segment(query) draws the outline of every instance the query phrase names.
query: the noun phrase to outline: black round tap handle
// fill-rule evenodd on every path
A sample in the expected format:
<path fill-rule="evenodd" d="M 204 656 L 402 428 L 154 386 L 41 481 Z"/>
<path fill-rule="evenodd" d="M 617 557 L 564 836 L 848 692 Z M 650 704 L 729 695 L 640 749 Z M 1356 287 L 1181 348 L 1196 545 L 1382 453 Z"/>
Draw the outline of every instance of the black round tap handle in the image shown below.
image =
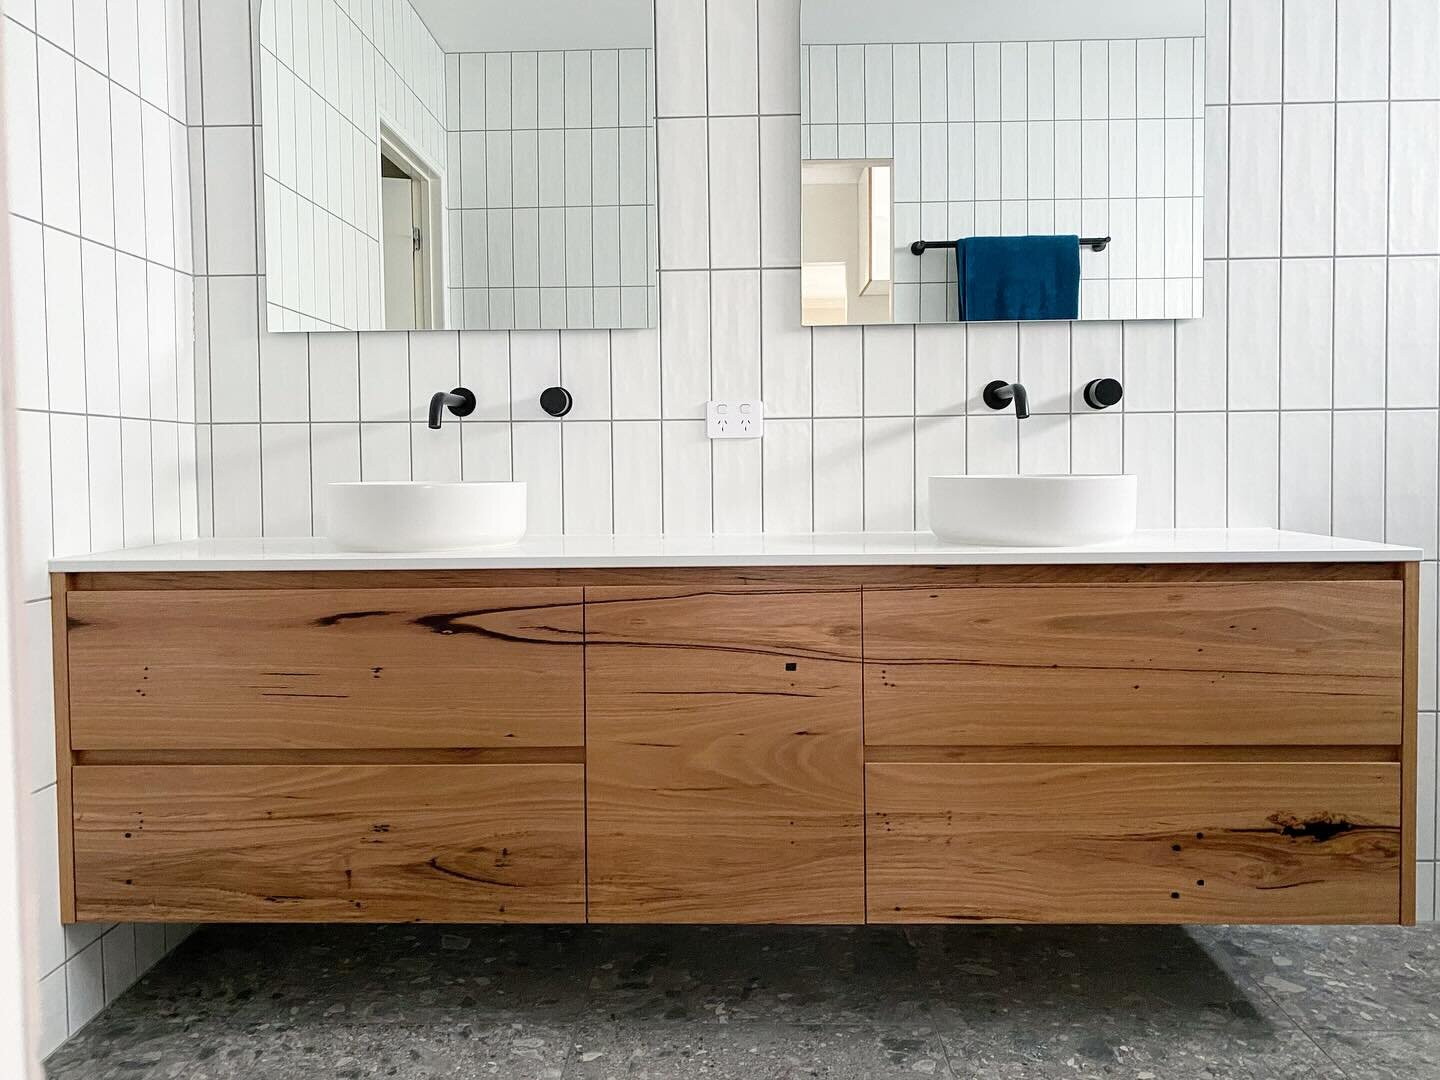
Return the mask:
<path fill-rule="evenodd" d="M 540 399 L 541 408 L 550 416 L 556 418 L 561 418 L 570 413 L 573 407 L 573 397 L 569 391 L 562 387 L 555 386 L 549 388 L 542 392 Z"/>
<path fill-rule="evenodd" d="M 1084 402 L 1092 409 L 1103 410 L 1119 404 L 1124 395 L 1123 386 L 1118 380 L 1111 378 L 1094 379 L 1085 386 L 1083 393 Z"/>

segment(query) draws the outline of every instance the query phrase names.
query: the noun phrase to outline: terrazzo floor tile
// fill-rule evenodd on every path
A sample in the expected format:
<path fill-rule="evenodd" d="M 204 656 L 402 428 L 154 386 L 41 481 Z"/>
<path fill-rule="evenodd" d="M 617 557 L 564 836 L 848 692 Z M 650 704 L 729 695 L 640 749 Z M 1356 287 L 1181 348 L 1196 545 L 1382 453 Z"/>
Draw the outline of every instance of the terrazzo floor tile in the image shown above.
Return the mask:
<path fill-rule="evenodd" d="M 1004 1080 L 1420 1080 L 1440 1076 L 1440 928 L 925 927 L 921 928 L 281 926 L 204 928 L 142 979 L 48 1062 L 50 1080 L 352 1080 L 511 1077 L 521 1080 L 638 1080 L 947 1077 Z"/>
<path fill-rule="evenodd" d="M 1395 1032 L 1374 1034 L 1321 1032 L 1314 1035 L 1316 1045 L 1342 1068 L 1349 1080 L 1432 1080 L 1440 1075 L 1440 1029 L 1429 1028 L 1402 1033 Z"/>
<path fill-rule="evenodd" d="M 758 1023 L 724 1025 L 603 1023 L 582 1025 L 575 1038 L 569 1080 L 797 1080 L 882 1080 L 886 1078 L 951 1077 L 942 1043 L 933 1031 L 822 1025 L 782 1025 Z"/>
<path fill-rule="evenodd" d="M 1087 1078 L 1123 1080 L 1346 1080 L 1344 1072 L 1303 1032 L 1293 1029 L 1272 1029 L 1262 1023 L 1213 1028 L 1176 1021 L 1162 1026 L 1128 1027 L 1081 1022 L 1046 1029 L 1017 1024 L 946 1034 L 943 1039 L 956 1080 L 1051 1080 L 1055 1078 Z"/>
<path fill-rule="evenodd" d="M 519 1023 L 484 1026 L 425 1027 L 408 1025 L 308 1023 L 291 1027 L 219 1033 L 197 1051 L 184 1075 L 189 1080 L 299 1080 L 303 1078 L 361 1080 L 402 1077 L 411 1080 L 474 1080 L 499 1077 L 516 1080 L 561 1080 L 570 1047 L 570 1029 Z"/>
<path fill-rule="evenodd" d="M 1228 928 L 1208 932 L 1210 954 L 1237 979 L 1262 989 L 1285 1014 L 1307 1030 L 1381 1032 L 1440 1028 L 1440 956 L 1435 947 L 1440 938 L 1428 928 Z"/>

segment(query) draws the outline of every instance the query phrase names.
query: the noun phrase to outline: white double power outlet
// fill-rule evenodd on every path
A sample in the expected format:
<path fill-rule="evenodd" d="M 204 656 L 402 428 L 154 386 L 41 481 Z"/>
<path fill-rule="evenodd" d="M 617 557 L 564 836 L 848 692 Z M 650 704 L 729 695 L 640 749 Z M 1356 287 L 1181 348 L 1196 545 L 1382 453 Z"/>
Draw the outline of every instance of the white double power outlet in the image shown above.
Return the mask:
<path fill-rule="evenodd" d="M 708 437 L 712 439 L 755 439 L 763 437 L 764 417 L 764 405 L 762 401 L 748 400 L 722 400 L 708 402 L 706 413 Z"/>

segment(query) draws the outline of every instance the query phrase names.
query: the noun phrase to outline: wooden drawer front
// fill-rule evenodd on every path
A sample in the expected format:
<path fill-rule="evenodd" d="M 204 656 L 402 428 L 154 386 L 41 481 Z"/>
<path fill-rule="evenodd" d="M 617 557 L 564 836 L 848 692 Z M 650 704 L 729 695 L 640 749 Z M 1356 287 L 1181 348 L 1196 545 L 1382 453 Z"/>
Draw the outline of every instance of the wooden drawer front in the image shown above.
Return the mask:
<path fill-rule="evenodd" d="M 587 591 L 587 756 L 590 920 L 629 923 L 854 923 L 863 921 L 863 784 L 858 592 L 647 595 L 617 588 Z"/>
<path fill-rule="evenodd" d="M 84 921 L 271 921 L 584 922 L 583 765 L 484 765 L 478 766 L 81 766 L 74 770 L 75 882 L 78 919 Z"/>
<path fill-rule="evenodd" d="M 68 595 L 71 744 L 74 749 L 337 748 L 577 746 L 583 743 L 583 612 L 579 588 L 546 589 L 419 589 L 126 592 L 76 592 Z"/>
<path fill-rule="evenodd" d="M 1132 923 L 1278 922 L 1395 923 L 1400 915 L 1400 767 L 1396 764 L 1129 763 L 1125 764 L 874 764 L 867 766 L 867 848 L 869 921 L 891 923 L 972 921 Z"/>
<path fill-rule="evenodd" d="M 875 745 L 1393 745 L 1401 739 L 1402 583 L 1378 581 L 1206 583 L 1147 585 L 871 590 L 865 592 L 866 742 Z"/>

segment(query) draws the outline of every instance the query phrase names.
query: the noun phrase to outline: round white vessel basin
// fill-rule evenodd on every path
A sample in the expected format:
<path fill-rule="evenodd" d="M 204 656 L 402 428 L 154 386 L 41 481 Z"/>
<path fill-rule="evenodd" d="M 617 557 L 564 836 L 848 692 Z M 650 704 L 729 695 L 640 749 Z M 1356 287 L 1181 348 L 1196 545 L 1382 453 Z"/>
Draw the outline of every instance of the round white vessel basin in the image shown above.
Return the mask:
<path fill-rule="evenodd" d="M 400 482 L 365 482 L 328 484 L 325 517 L 327 538 L 342 550 L 378 552 L 429 552 L 505 546 L 518 542 L 527 532 L 527 486 L 524 482 L 464 483 Z"/>
<path fill-rule="evenodd" d="M 1135 476 L 931 476 L 929 483 L 931 529 L 941 539 L 954 544 L 1026 547 L 1080 546 L 1124 539 L 1135 531 L 1137 518 L 1137 480 Z"/>

